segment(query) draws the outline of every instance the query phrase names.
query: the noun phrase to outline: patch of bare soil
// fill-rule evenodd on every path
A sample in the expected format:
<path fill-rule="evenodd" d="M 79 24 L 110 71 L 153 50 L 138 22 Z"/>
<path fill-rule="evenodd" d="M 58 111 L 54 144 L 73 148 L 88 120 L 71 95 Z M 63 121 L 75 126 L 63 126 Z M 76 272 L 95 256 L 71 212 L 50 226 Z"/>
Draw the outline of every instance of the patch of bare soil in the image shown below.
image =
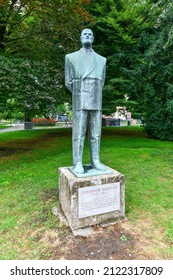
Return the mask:
<path fill-rule="evenodd" d="M 138 228 L 135 227 L 127 221 L 125 221 L 118 224 L 104 228 L 98 226 L 94 227 L 94 232 L 91 236 L 87 237 L 74 237 L 70 229 L 65 229 L 64 233 L 59 234 L 59 231 L 54 230 L 46 232 L 42 237 L 40 241 L 43 242 L 44 248 L 48 248 L 49 254 L 45 251 L 42 252 L 41 259 L 48 259 L 83 260 L 136 260 L 140 259 L 145 260 L 155 260 L 160 259 L 169 258 L 169 256 L 164 256 L 164 251 L 168 247 L 160 240 L 155 240 L 154 236 L 146 237 L 145 232 L 143 232 L 143 225 Z"/>
<path fill-rule="evenodd" d="M 18 140 L 10 140 L 7 142 L 1 144 L 0 151 L 0 157 L 5 159 L 6 156 L 7 158 L 7 159 L 11 156 L 16 156 L 16 155 L 32 151 L 36 148 L 41 147 L 50 146 L 51 141 L 54 141 L 55 138 L 60 138 L 66 135 L 62 132 L 61 134 L 57 132 L 51 133 L 51 132 L 44 135 L 38 136 L 38 137 L 34 139 L 30 139 Z"/>
<path fill-rule="evenodd" d="M 29 148 L 22 148 L 18 147 L 20 148 L 14 147 L 16 148 L 10 147 L 0 147 L 0 157 L 4 157 L 9 156 L 16 154 L 22 153 L 27 151 L 31 151 L 30 150 Z"/>

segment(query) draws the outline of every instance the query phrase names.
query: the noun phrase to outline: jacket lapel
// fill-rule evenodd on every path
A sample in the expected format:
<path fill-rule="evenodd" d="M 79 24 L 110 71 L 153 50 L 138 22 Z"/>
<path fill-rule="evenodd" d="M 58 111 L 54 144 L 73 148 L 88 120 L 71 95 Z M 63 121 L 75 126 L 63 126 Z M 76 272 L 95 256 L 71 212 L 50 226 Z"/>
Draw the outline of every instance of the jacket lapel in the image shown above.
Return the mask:
<path fill-rule="evenodd" d="M 82 58 L 84 65 L 84 72 L 82 76 L 82 79 L 86 78 L 94 69 L 95 68 L 94 57 L 94 51 L 92 51 L 90 55 L 85 54 L 83 51 L 84 50 L 81 50 L 82 54 Z"/>

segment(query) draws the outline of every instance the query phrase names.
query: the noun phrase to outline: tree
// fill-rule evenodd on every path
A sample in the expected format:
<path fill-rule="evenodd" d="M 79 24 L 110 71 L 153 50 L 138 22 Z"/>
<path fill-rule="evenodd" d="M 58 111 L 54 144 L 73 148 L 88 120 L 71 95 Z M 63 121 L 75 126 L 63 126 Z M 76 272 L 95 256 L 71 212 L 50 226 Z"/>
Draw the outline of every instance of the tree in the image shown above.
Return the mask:
<path fill-rule="evenodd" d="M 146 130 L 148 134 L 152 137 L 164 140 L 173 140 L 173 109 L 172 105 L 173 95 L 173 88 L 172 79 L 173 69 L 172 60 L 173 56 L 172 49 L 172 26 L 173 6 L 171 1 L 155 1 L 155 4 L 151 3 L 148 14 L 149 25 L 149 29 L 143 31 L 138 41 L 139 49 L 138 48 L 139 53 L 135 57 L 133 65 L 128 68 L 123 68 L 124 75 L 130 82 L 131 98 L 138 101 L 145 120 Z"/>
<path fill-rule="evenodd" d="M 173 26 L 172 28 L 173 20 L 173 6 L 172 1 L 167 1 L 163 3 L 160 0 L 160 14 L 157 18 L 156 23 L 157 21 L 156 29 L 149 48 L 145 53 L 145 57 L 147 62 L 146 75 L 146 84 L 144 88 L 145 105 L 146 117 L 146 130 L 151 137 L 157 138 L 163 140 L 173 140 L 173 62 Z"/>
<path fill-rule="evenodd" d="M 15 58 L 0 56 L 0 63 L 1 66 L 0 71 L 0 89 L 1 95 L 4 101 L 6 96 L 6 104 L 3 110 L 8 112 L 10 107 L 12 111 L 17 109 L 16 108 L 22 112 L 25 112 L 26 116 L 26 120 L 30 120 L 32 116 L 41 112 L 47 114 L 51 111 L 51 107 L 57 103 L 57 97 L 61 95 L 61 100 L 63 99 L 63 95 L 62 86 L 59 82 L 60 80 L 61 73 L 58 72 L 57 68 L 51 66 L 48 61 L 42 61 L 29 60 L 21 58 Z M 8 95 L 5 94 L 8 92 Z M 59 101 L 60 103 L 60 96 Z"/>
<path fill-rule="evenodd" d="M 116 106 L 127 106 L 129 110 L 141 110 L 139 100 L 135 97 L 137 96 L 141 86 L 139 81 L 134 83 L 134 79 L 136 68 L 135 66 L 143 62 L 143 56 L 140 42 L 141 40 L 142 34 L 151 32 L 153 25 L 149 17 L 149 9 L 151 6 L 150 1 L 122 0 L 117 1 L 113 0 L 106 0 L 102 1 L 96 0 L 98 1 L 91 1 L 91 6 L 89 10 L 95 21 L 90 25 L 94 32 L 96 45 L 95 49 L 100 53 L 107 57 L 107 66 L 106 85 L 103 92 L 103 111 L 106 113 L 114 112 Z"/>
<path fill-rule="evenodd" d="M 0 50 L 5 50 L 15 53 L 20 50 L 31 51 L 35 50 L 35 44 L 38 50 L 38 44 L 47 47 L 50 39 L 56 41 L 57 46 L 65 49 L 66 50 L 76 43 L 77 35 L 76 28 L 79 28 L 82 20 L 89 20 L 89 15 L 84 8 L 84 4 L 89 3 L 89 0 L 39 0 L 35 1 L 31 0 L 2 0 L 0 3 Z"/>
<path fill-rule="evenodd" d="M 89 10 L 95 21 L 94 23 L 90 25 L 93 30 L 96 38 L 96 44 L 95 49 L 102 54 L 106 56 L 108 61 L 106 85 L 103 94 L 103 111 L 110 113 L 114 110 L 116 105 L 123 105 L 133 112 L 140 112 L 145 118 L 146 130 L 151 137 L 155 137 L 164 140 L 173 140 L 173 84 L 172 78 L 173 76 L 173 66 L 172 61 L 173 55 L 172 51 L 173 31 L 172 27 L 173 9 L 172 1 L 168 0 L 162 1 L 157 1 L 143 0 L 139 1 L 133 0 L 106 0 L 98 1 L 91 1 L 91 6 Z"/>
<path fill-rule="evenodd" d="M 16 0 L 9 1 L 5 0 L 0 2 L 0 95 L 0 103 L 1 109 L 5 111 L 10 110 L 20 110 L 25 112 L 26 121 L 36 114 L 46 114 L 59 104 L 65 101 L 69 102 L 69 95 L 64 86 L 64 55 L 73 48 L 77 48 L 78 42 L 78 32 L 75 30 L 80 28 L 82 22 L 89 19 L 88 13 L 86 13 L 83 4 L 90 2 L 86 0 L 44 0 L 40 1 L 24 0 Z"/>

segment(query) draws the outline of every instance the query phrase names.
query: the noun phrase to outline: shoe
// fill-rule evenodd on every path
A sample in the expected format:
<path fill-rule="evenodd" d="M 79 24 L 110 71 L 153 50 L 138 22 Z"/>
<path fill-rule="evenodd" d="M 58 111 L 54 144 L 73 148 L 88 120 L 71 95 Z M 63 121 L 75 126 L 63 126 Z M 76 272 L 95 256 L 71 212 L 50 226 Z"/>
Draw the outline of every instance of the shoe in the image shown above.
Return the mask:
<path fill-rule="evenodd" d="M 98 170 L 102 171 L 106 171 L 107 170 L 105 166 L 101 163 L 100 162 L 99 160 L 95 161 L 94 161 L 92 165 L 92 167 Z"/>
<path fill-rule="evenodd" d="M 82 163 L 79 162 L 74 166 L 73 171 L 78 174 L 83 174 L 84 172 L 84 167 L 83 169 Z"/>

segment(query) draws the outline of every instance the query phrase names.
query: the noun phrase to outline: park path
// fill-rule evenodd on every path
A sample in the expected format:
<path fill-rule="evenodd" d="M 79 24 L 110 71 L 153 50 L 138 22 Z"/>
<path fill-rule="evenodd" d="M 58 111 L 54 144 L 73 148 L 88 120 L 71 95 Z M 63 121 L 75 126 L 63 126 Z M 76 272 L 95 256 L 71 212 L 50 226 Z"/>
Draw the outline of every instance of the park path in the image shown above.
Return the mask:
<path fill-rule="evenodd" d="M 11 124 L 13 125 L 8 128 L 0 129 L 0 133 L 9 132 L 15 131 L 24 130 L 24 124 Z M 65 124 L 65 123 L 61 125 L 60 126 L 46 127 L 43 129 L 59 128 L 63 128 L 72 127 L 72 125 L 70 124 Z M 36 127 L 36 128 L 35 127 L 32 129 L 42 129 L 44 128 L 42 127 Z M 127 124 L 122 123 L 121 126 L 125 126 Z"/>
<path fill-rule="evenodd" d="M 8 128 L 0 129 L 0 133 L 6 132 L 10 132 L 15 131 L 24 130 L 24 124 L 16 124 L 12 125 L 12 126 Z M 62 125 L 58 126 L 54 127 L 56 126 L 49 127 L 45 127 L 44 129 L 61 128 L 71 127 L 71 125 L 67 124 L 69 125 Z M 43 128 L 44 127 L 39 127 L 35 128 L 35 127 L 32 129 L 37 129 L 37 130 L 39 129 L 43 129 Z"/>
<path fill-rule="evenodd" d="M 24 124 L 15 124 L 17 125 L 13 125 L 8 128 L 0 129 L 0 133 L 7 132 L 15 131 L 24 130 Z"/>

